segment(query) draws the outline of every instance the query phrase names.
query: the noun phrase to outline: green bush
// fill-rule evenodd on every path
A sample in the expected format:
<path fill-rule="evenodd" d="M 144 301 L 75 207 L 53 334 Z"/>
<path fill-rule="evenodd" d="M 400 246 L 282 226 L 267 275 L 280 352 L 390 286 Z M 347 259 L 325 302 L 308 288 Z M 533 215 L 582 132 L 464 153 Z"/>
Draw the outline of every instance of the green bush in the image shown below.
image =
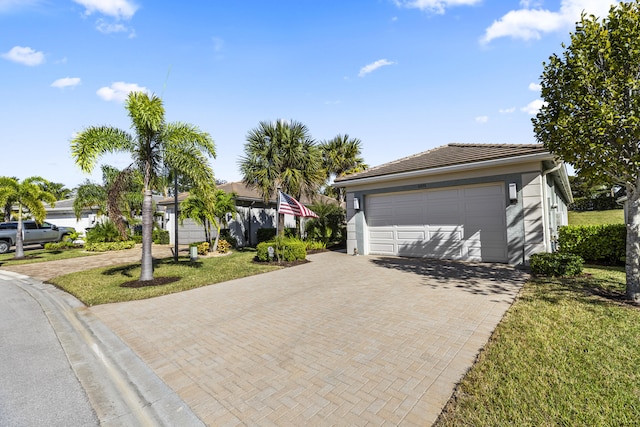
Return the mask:
<path fill-rule="evenodd" d="M 85 244 L 85 248 L 87 251 L 100 252 L 112 251 L 128 249 L 135 247 L 136 242 L 132 240 L 126 240 L 128 241 L 108 242 L 94 242 Z"/>
<path fill-rule="evenodd" d="M 257 239 L 258 243 L 264 242 L 271 241 L 276 237 L 276 228 L 261 228 L 257 230 Z M 286 237 L 294 238 L 296 234 L 296 228 L 286 228 L 284 233 Z"/>
<path fill-rule="evenodd" d="M 227 241 L 232 248 L 237 248 L 238 244 L 236 238 L 231 235 L 231 231 L 228 229 L 222 229 L 220 233 L 220 241 L 225 240 Z"/>
<path fill-rule="evenodd" d="M 305 246 L 307 251 L 312 250 L 317 250 L 326 249 L 326 243 L 321 241 L 308 240 L 306 241 L 305 242 Z"/>
<path fill-rule="evenodd" d="M 281 260 L 288 261 L 302 260 L 306 259 L 306 243 L 298 239 L 283 237 L 285 238 L 277 238 L 271 241 L 266 242 L 262 242 L 257 245 L 257 258 L 261 261 L 270 261 L 268 253 L 268 247 L 271 246 L 274 248 L 275 252 L 273 260 L 277 261 Z"/>
<path fill-rule="evenodd" d="M 49 250 L 54 250 L 69 249 L 77 247 L 81 246 L 80 245 L 76 245 L 70 240 L 63 240 L 65 241 L 55 242 L 51 242 L 47 243 L 44 245 L 44 249 Z"/>
<path fill-rule="evenodd" d="M 580 256 L 566 253 L 554 252 L 556 253 L 539 253 L 531 255 L 530 262 L 531 272 L 536 275 L 555 276 L 574 276 L 579 275 L 582 271 L 584 261 Z"/>
<path fill-rule="evenodd" d="M 122 241 L 121 236 L 115 224 L 111 221 L 108 220 L 101 223 L 97 223 L 93 228 L 89 229 L 86 233 L 86 242 L 89 243 L 116 242 Z"/>
<path fill-rule="evenodd" d="M 169 231 L 160 229 L 154 229 L 152 233 L 152 239 L 153 243 L 158 244 L 169 244 L 170 242 L 170 236 Z"/>
<path fill-rule="evenodd" d="M 560 227 L 558 239 L 559 247 L 560 252 L 578 255 L 588 262 L 596 262 L 619 263 L 624 259 L 626 252 L 626 226 L 623 224 L 609 224 L 607 225 L 575 226 L 568 226 Z"/>

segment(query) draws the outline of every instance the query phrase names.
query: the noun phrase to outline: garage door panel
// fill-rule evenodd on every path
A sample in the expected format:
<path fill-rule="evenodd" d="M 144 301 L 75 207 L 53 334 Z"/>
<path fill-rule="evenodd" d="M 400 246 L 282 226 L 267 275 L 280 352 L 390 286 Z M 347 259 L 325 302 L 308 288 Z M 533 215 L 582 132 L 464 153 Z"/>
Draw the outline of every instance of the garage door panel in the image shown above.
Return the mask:
<path fill-rule="evenodd" d="M 420 257 L 428 257 L 448 259 L 462 259 L 507 262 L 505 201 L 503 184 L 486 185 L 421 191 L 367 197 L 367 205 L 365 211 L 369 226 L 369 252 L 373 253 Z"/>

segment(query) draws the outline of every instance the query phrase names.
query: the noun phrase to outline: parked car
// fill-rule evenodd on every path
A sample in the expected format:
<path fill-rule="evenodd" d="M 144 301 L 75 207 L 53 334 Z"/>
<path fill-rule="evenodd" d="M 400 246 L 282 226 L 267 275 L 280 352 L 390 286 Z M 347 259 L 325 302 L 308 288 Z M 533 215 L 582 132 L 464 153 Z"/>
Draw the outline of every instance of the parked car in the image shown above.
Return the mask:
<path fill-rule="evenodd" d="M 23 222 L 23 241 L 25 245 L 30 244 L 42 244 L 50 242 L 58 242 L 63 240 L 76 230 L 71 227 L 59 227 L 53 224 L 47 222 L 43 222 L 39 224 L 36 221 L 28 220 Z M 0 253 L 6 253 L 16 244 L 17 220 L 10 222 L 4 222 L 0 223 Z"/>

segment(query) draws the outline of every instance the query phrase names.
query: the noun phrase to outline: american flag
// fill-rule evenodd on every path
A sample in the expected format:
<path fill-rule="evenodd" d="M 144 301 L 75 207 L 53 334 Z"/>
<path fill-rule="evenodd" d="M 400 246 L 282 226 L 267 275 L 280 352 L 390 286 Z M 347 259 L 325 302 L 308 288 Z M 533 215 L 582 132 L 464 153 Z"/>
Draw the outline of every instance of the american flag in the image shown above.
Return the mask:
<path fill-rule="evenodd" d="M 292 197 L 284 193 L 280 192 L 279 200 L 278 213 L 284 214 L 288 214 L 296 216 L 317 218 L 319 216 Z"/>

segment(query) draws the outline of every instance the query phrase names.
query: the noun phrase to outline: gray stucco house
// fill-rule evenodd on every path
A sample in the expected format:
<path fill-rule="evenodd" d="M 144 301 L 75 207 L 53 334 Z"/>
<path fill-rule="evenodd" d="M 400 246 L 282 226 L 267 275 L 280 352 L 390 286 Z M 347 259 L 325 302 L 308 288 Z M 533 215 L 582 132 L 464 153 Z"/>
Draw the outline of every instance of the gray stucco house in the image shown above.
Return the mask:
<path fill-rule="evenodd" d="M 275 194 L 266 204 L 261 195 L 256 189 L 250 188 L 241 182 L 231 182 L 216 186 L 227 193 L 236 193 L 236 213 L 235 218 L 229 218 L 227 229 L 236 240 L 239 246 L 255 246 L 258 242 L 257 238 L 258 228 L 275 228 L 277 220 L 276 214 L 277 202 Z M 205 240 L 203 227 L 190 219 L 186 219 L 178 229 L 178 236 L 179 244 L 187 244 Z M 157 204 L 166 209 L 166 228 L 170 233 L 171 245 L 174 241 L 174 226 L 175 222 L 174 199 L 170 197 L 162 200 Z M 316 195 L 316 201 L 303 196 L 299 201 L 307 207 L 315 201 L 326 203 L 338 203 L 335 199 L 321 195 Z M 285 214 L 285 227 L 292 228 L 296 226 L 295 216 Z M 179 203 L 187 197 L 188 193 L 179 193 L 178 199 Z"/>
<path fill-rule="evenodd" d="M 345 188 L 347 197 L 347 253 L 388 255 L 505 263 L 516 265 L 527 264 L 531 253 L 554 251 L 558 227 L 567 224 L 567 206 L 572 200 L 566 167 L 539 144 L 450 144 L 371 168 L 365 171 L 336 179 L 334 186 Z"/>

